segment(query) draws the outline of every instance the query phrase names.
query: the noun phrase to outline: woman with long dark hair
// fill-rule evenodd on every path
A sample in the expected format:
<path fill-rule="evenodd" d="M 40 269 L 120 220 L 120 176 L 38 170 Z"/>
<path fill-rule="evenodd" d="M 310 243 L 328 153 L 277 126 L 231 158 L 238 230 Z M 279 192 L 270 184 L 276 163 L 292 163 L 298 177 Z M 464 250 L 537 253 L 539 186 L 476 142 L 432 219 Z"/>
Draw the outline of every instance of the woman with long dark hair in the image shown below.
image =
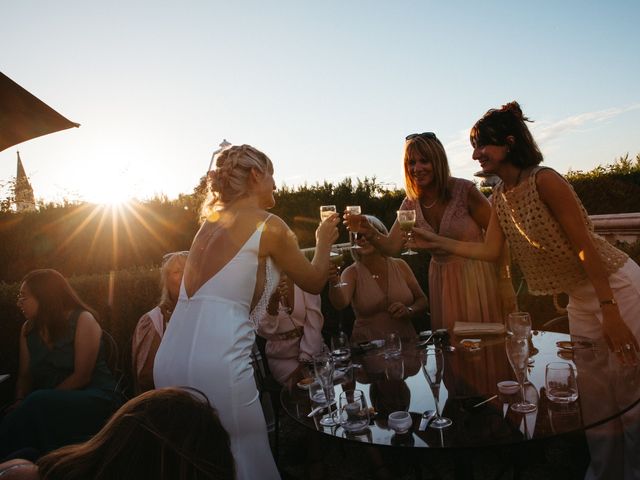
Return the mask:
<path fill-rule="evenodd" d="M 102 331 L 94 311 L 84 303 L 62 275 L 54 269 L 33 270 L 26 275 L 21 285 L 17 304 L 26 318 L 20 334 L 19 369 L 16 387 L 16 399 L 0 425 L 0 458 L 22 448 L 32 448 L 42 453 L 67 444 L 85 440 L 99 430 L 118 405 L 118 397 L 115 392 L 115 382 L 105 362 L 101 341 Z"/>
<path fill-rule="evenodd" d="M 440 236 L 421 228 L 414 229 L 418 247 L 444 250 L 462 256 L 492 261 L 497 259 L 506 239 L 509 245 L 513 260 L 519 264 L 531 293 L 535 295 L 566 293 L 569 297 L 568 310 L 570 333 L 598 340 L 604 338 L 617 360 L 631 367 L 638 364 L 640 329 L 640 267 L 624 253 L 593 232 L 593 226 L 581 202 L 569 183 L 553 169 L 539 166 L 543 157 L 525 122 L 529 121 L 517 102 L 511 102 L 498 109 L 491 109 L 472 127 L 470 135 L 474 159 L 478 161 L 483 171 L 497 175 L 502 180 L 494 189 L 491 218 L 484 243 L 462 242 Z M 640 478 L 640 467 L 637 456 L 640 445 L 640 407 L 636 406 L 621 417 L 587 431 L 592 460 L 586 478 Z M 590 397 L 616 402 L 605 362 L 601 378 L 579 379 L 581 387 L 592 390 Z M 588 416 L 590 406 L 582 402 L 583 416 Z"/>

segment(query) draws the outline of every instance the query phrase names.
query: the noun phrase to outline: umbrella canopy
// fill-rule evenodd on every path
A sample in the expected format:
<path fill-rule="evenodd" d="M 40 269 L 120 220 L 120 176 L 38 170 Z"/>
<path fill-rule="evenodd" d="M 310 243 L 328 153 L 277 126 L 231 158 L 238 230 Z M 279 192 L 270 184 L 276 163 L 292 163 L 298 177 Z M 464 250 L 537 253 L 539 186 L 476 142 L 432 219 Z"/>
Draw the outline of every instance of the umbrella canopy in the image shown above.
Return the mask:
<path fill-rule="evenodd" d="M 0 152 L 12 146 L 33 138 L 73 127 L 79 127 L 79 124 L 72 122 L 64 117 L 5 75 L 0 72 Z"/>

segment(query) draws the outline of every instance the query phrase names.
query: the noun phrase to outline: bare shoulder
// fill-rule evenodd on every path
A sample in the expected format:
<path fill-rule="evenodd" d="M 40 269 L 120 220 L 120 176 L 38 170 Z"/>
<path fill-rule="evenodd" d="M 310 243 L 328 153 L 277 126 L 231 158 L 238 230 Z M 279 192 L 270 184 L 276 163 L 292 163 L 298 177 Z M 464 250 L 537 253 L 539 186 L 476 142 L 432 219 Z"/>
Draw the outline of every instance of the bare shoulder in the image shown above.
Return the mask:
<path fill-rule="evenodd" d="M 99 325 L 96 319 L 92 313 L 88 311 L 82 311 L 79 316 L 77 322 L 78 326 L 82 325 L 85 326 L 95 325 L 99 327 Z"/>
<path fill-rule="evenodd" d="M 554 170 L 550 168 L 543 168 L 536 172 L 535 182 L 536 180 L 536 186 L 541 198 L 550 198 L 570 194 L 571 188 L 569 183 L 564 177 Z"/>

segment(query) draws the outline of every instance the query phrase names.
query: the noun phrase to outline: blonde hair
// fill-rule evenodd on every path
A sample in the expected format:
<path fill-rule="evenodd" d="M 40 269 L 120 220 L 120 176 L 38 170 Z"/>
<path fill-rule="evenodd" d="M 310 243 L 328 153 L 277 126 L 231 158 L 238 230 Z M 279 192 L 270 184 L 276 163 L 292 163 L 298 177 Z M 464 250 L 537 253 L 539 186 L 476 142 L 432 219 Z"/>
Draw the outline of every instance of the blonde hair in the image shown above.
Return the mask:
<path fill-rule="evenodd" d="M 203 208 L 203 214 L 207 214 L 219 204 L 229 204 L 241 198 L 245 197 L 250 193 L 247 187 L 250 176 L 251 170 L 255 169 L 261 173 L 273 173 L 273 165 L 271 161 L 264 153 L 249 145 L 245 145 L 233 146 L 224 150 L 217 156 L 215 168 L 208 173 L 208 181 L 209 193 Z"/>
<path fill-rule="evenodd" d="M 381 220 L 374 216 L 370 215 L 363 215 L 376 230 L 381 234 L 386 236 L 389 233 L 387 228 Z M 351 248 L 350 252 L 352 257 L 355 262 L 357 262 L 361 259 L 356 249 Z"/>
<path fill-rule="evenodd" d="M 447 157 L 442 143 L 435 137 L 416 136 L 406 141 L 404 151 L 404 164 L 405 186 L 407 197 L 412 200 L 417 200 L 419 197 L 419 191 L 410 173 L 408 164 L 411 159 L 420 158 L 431 161 L 433 169 L 438 199 L 443 200 L 448 199 L 450 194 L 448 184 L 449 179 L 451 176 Z"/>
<path fill-rule="evenodd" d="M 189 251 L 170 252 L 164 256 L 160 272 L 160 280 L 161 294 L 159 306 L 163 308 L 171 311 L 173 310 L 178 299 L 172 299 L 168 289 L 167 280 L 170 272 L 174 265 L 178 262 L 182 263 L 183 270 L 184 269 Z"/>

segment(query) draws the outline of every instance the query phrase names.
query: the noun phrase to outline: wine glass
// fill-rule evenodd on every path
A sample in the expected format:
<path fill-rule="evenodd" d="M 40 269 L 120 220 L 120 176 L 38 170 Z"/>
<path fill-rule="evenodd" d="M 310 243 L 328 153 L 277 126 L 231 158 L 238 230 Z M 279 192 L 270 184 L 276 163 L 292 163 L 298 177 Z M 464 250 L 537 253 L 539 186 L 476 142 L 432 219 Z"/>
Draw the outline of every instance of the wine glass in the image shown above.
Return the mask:
<path fill-rule="evenodd" d="M 519 337 L 514 335 L 506 338 L 505 342 L 506 354 L 519 384 L 522 397 L 521 401 L 511 405 L 512 410 L 521 413 L 529 413 L 533 412 L 537 409 L 536 405 L 528 401 L 525 395 L 525 390 L 524 385 L 527 379 L 527 372 L 529 352 L 529 345 L 528 338 L 524 337 Z"/>
<path fill-rule="evenodd" d="M 513 333 L 514 336 L 522 338 L 530 338 L 531 336 L 532 325 L 531 321 L 530 314 L 526 312 L 513 312 L 508 315 L 509 330 Z"/>
<path fill-rule="evenodd" d="M 440 386 L 443 374 L 444 366 L 444 360 L 441 348 L 428 348 L 421 355 L 423 373 L 430 387 L 434 398 L 436 413 L 430 424 L 431 428 L 442 429 L 447 427 L 453 424 L 451 419 L 444 417 L 440 415 L 439 398 Z"/>
<path fill-rule="evenodd" d="M 331 391 L 333 388 L 333 376 L 335 367 L 333 358 L 328 352 L 325 351 L 313 356 L 313 362 L 315 375 L 316 379 L 322 387 L 325 397 L 325 406 L 329 412 L 320 419 L 320 425 L 327 427 L 335 426 L 336 423 L 331 412 Z"/>
<path fill-rule="evenodd" d="M 341 268 L 344 263 L 344 252 L 342 249 L 334 250 L 336 251 L 331 250 L 329 260 L 336 266 L 337 274 L 339 278 L 338 282 L 333 285 L 333 287 L 340 287 L 348 285 L 348 283 L 342 280 L 341 275 L 340 277 Z"/>
<path fill-rule="evenodd" d="M 351 248 L 356 249 L 362 248 L 357 244 L 358 236 L 358 231 L 360 226 L 361 216 L 361 206 L 347 206 L 346 210 L 349 214 L 348 219 L 350 232 L 349 232 L 351 243 Z"/>
<path fill-rule="evenodd" d="M 320 207 L 320 212 L 321 222 L 322 222 L 329 218 L 334 214 L 338 212 L 335 205 L 323 205 L 321 206 Z"/>
<path fill-rule="evenodd" d="M 414 227 L 416 218 L 416 213 L 414 209 L 410 210 L 397 210 L 397 219 L 401 230 L 406 232 L 407 236 L 407 250 L 406 250 L 400 254 L 404 255 L 413 255 L 418 253 L 413 251 L 408 244 L 412 241 L 412 228 Z"/>

